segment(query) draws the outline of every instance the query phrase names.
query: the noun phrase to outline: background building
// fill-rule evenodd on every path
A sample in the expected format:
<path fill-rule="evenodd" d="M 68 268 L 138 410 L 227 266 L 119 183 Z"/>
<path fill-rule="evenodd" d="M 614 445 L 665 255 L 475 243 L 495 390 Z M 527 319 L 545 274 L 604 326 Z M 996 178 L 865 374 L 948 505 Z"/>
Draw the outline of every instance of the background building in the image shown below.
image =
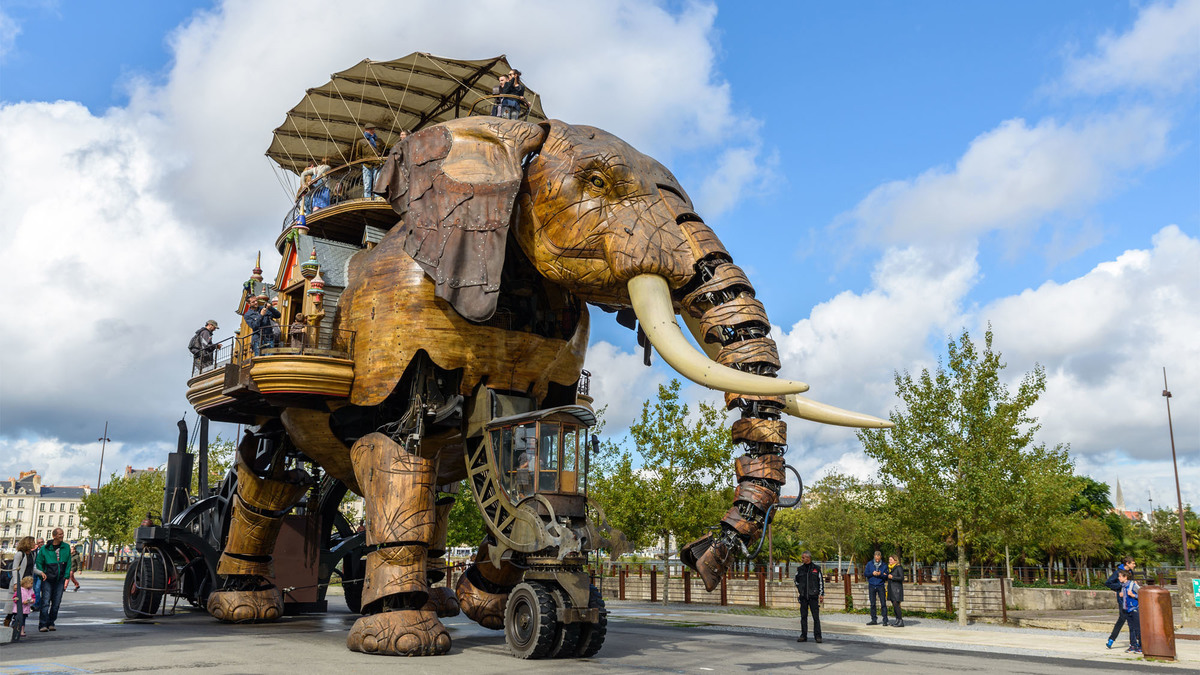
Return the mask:
<path fill-rule="evenodd" d="M 15 549 L 16 542 L 25 535 L 49 540 L 54 528 L 63 527 L 66 542 L 77 543 L 87 538 L 87 532 L 81 526 L 79 512 L 83 496 L 91 493 L 91 486 L 59 486 L 45 485 L 36 470 L 21 471 L 19 477 L 11 477 L 0 483 L 0 550 L 11 551 Z"/>

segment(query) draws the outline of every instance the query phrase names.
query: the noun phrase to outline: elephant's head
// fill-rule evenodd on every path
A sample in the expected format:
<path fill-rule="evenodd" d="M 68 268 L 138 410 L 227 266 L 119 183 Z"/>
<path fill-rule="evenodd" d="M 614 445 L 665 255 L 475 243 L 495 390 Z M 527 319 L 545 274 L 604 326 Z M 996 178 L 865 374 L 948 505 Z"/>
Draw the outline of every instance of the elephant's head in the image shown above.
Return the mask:
<path fill-rule="evenodd" d="M 435 282 L 437 293 L 469 320 L 484 321 L 495 309 L 509 233 L 542 277 L 605 309 L 632 310 L 646 336 L 667 363 L 688 379 L 725 392 L 728 408 L 740 407 L 742 416 L 732 426 L 733 441 L 748 450 L 737 466 L 739 485 L 735 504 L 723 520 L 720 535 L 689 545 L 682 558 L 698 569 L 711 591 L 734 546 L 756 537 L 784 479 L 785 411 L 806 419 L 851 426 L 889 426 L 884 421 L 811 402 L 794 395 L 809 388 L 803 383 L 774 377 L 780 366 L 767 315 L 748 279 L 694 209 L 685 191 L 665 167 L 604 130 L 552 121 L 538 124 L 477 116 L 445 123 L 416 132 L 394 153 L 379 179 L 406 226 L 405 250 Z M 684 336 L 674 318 L 678 311 L 704 352 L 697 351 Z"/>

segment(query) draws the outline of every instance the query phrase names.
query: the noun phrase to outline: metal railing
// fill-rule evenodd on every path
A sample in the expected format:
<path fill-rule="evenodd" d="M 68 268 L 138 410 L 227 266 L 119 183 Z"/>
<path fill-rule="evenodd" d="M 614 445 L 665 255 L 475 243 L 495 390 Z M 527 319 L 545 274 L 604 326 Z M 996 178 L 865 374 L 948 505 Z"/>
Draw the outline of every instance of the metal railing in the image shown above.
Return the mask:
<path fill-rule="evenodd" d="M 590 381 L 591 375 L 590 371 L 583 369 L 581 372 L 579 381 L 577 387 L 577 394 L 586 396 L 590 396 Z"/>
<path fill-rule="evenodd" d="M 276 328 L 257 331 L 258 335 L 234 336 L 213 344 L 209 350 L 207 359 L 203 354 L 193 362 L 192 376 L 220 369 L 229 364 L 239 364 L 243 367 L 251 367 L 255 356 L 274 356 L 278 355 L 313 356 L 353 359 L 355 331 L 322 328 L 318 326 L 307 326 L 302 329 L 295 329 L 290 325 L 283 325 Z"/>
<path fill-rule="evenodd" d="M 364 193 L 362 170 L 365 165 L 379 164 L 379 160 L 362 160 L 331 169 L 300 190 L 295 205 L 287 212 L 282 224 L 282 229 L 286 230 L 299 221 L 301 206 L 309 217 L 328 207 L 344 203 L 367 201 L 378 198 Z"/>

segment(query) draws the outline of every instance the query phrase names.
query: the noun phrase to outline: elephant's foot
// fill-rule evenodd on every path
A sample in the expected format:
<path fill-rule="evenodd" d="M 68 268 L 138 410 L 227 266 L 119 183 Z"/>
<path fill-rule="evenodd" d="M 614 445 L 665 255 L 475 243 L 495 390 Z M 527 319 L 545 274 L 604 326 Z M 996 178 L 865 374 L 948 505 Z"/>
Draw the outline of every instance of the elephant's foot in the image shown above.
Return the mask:
<path fill-rule="evenodd" d="M 361 617 L 355 623 L 347 639 L 347 645 L 350 650 L 366 653 L 399 656 L 428 656 L 445 654 L 451 649 L 451 637 L 433 610 L 423 608 L 416 610 L 395 610 Z"/>
<path fill-rule="evenodd" d="M 427 602 L 422 609 L 434 611 L 439 618 L 445 618 L 457 616 L 460 612 L 460 606 L 454 590 L 444 586 L 430 588 Z"/>
<path fill-rule="evenodd" d="M 254 590 L 219 590 L 210 594 L 207 606 L 208 612 L 215 618 L 224 622 L 241 623 L 275 621 L 283 615 L 283 599 L 281 591 L 277 587 L 271 586 L 267 588 Z"/>
<path fill-rule="evenodd" d="M 473 583 L 470 578 L 474 568 L 470 568 L 467 574 L 461 576 L 456 586 L 456 595 L 462 611 L 466 616 L 485 628 L 500 630 L 504 628 L 504 615 L 508 597 L 507 593 L 485 591 L 481 586 L 488 585 L 486 581 L 480 580 L 479 584 Z"/>

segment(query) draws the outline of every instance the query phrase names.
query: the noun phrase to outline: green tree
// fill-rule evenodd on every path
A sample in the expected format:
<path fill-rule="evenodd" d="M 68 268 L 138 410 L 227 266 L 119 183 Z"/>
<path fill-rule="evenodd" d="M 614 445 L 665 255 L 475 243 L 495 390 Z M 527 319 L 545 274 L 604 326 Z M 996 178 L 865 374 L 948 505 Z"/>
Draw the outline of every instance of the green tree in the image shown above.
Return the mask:
<path fill-rule="evenodd" d="M 128 477 L 117 477 L 115 473 L 99 490 L 83 497 L 80 512 L 81 525 L 89 531 L 90 536 L 107 542 L 110 550 L 134 543 L 136 527 L 146 518 L 147 513 L 161 514 L 165 485 L 165 474 L 161 471 L 147 471 Z"/>
<path fill-rule="evenodd" d="M 624 532 L 631 542 L 642 545 L 662 541 L 664 562 L 674 555 L 671 547 L 698 537 L 720 519 L 733 499 L 727 476 L 732 457 L 732 445 L 723 409 L 702 401 L 694 414 L 688 405 L 679 401 L 680 382 L 674 378 L 668 385 L 660 385 L 655 401 L 644 401 L 641 415 L 630 428 L 633 451 L 609 444 L 596 460 L 604 465 L 590 488 L 591 495 L 601 504 L 613 525 Z M 663 600 L 668 602 L 668 594 L 664 589 Z"/>
<path fill-rule="evenodd" d="M 459 484 L 459 489 L 455 497 L 455 501 L 450 511 L 447 535 L 447 546 L 478 546 L 483 539 L 485 532 L 484 522 L 468 483 L 464 481 Z"/>
<path fill-rule="evenodd" d="M 861 431 L 858 435 L 868 455 L 880 462 L 880 474 L 885 487 L 905 490 L 909 507 L 920 512 L 920 521 L 940 530 L 942 523 L 952 523 L 962 599 L 967 597 L 968 571 L 967 544 L 996 528 L 1012 495 L 1005 488 L 1013 483 L 1011 473 L 1019 469 L 1023 451 L 1030 447 L 1038 426 L 1029 411 L 1045 388 L 1045 374 L 1040 364 L 1024 376 L 1014 396 L 999 377 L 1005 365 L 993 347 L 993 335 L 989 326 L 981 351 L 964 330 L 957 341 L 950 339 L 945 365 L 940 361 L 934 372 L 926 369 L 916 378 L 907 373 L 896 373 L 895 384 L 904 409 L 891 412 L 894 429 Z M 966 603 L 959 603 L 959 624 L 966 625 Z"/>

